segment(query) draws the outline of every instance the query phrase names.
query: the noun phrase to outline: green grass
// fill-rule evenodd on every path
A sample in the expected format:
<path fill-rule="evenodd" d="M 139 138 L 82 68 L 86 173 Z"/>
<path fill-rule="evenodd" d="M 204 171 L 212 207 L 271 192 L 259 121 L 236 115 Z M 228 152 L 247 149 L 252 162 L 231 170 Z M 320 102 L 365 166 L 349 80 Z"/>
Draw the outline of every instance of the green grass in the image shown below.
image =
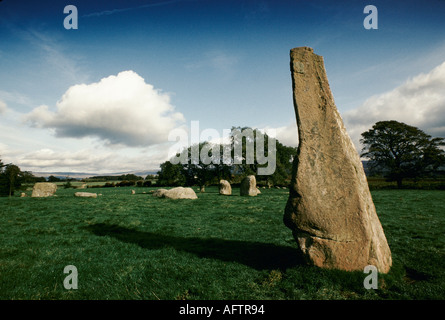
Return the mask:
<path fill-rule="evenodd" d="M 298 258 L 295 240 L 282 221 L 284 207 L 288 198 L 287 190 L 263 189 L 258 197 L 240 197 L 236 187 L 232 197 L 219 196 L 216 187 L 207 187 L 205 193 L 198 193 L 198 200 L 180 200 L 158 199 L 149 194 L 141 194 L 155 188 L 137 188 L 128 187 L 83 190 L 104 194 L 96 199 L 74 197 L 74 189 L 58 189 L 56 197 L 46 198 L 0 198 L 0 299 L 215 299 L 445 299 L 445 235 L 445 195 L 444 191 L 420 190 L 374 190 L 372 195 L 393 255 L 393 267 L 387 275 L 379 275 L 379 290 L 365 290 L 362 283 L 366 275 L 361 272 L 346 272 L 335 270 L 325 270 L 303 264 Z M 63 270 L 66 265 L 75 265 L 78 271 L 78 290 L 66 290 L 63 285 L 64 275 Z M 131 195 L 131 189 L 135 189 L 137 194 Z"/>
<path fill-rule="evenodd" d="M 431 190 L 445 190 L 445 179 L 441 177 L 436 178 L 425 178 L 417 180 L 408 178 L 403 180 L 401 189 Z M 398 189 L 396 181 L 388 181 L 382 177 L 367 177 L 368 183 L 371 190 L 394 189 Z"/>

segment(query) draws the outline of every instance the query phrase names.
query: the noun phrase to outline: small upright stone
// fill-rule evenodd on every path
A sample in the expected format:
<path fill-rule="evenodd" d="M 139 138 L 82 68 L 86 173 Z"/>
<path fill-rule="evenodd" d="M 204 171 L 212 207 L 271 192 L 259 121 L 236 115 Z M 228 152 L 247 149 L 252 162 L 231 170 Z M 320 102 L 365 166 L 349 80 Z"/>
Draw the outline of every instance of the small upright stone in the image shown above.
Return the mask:
<path fill-rule="evenodd" d="M 251 175 L 249 175 L 242 180 L 240 187 L 240 195 L 243 196 L 255 196 L 258 194 L 258 190 L 256 186 L 256 180 L 255 176 Z"/>
<path fill-rule="evenodd" d="M 359 270 L 363 271 L 367 265 L 374 265 L 381 273 L 388 273 L 392 263 L 391 253 L 385 235 L 374 206 L 360 158 L 345 128 L 339 113 L 336 108 L 325 71 L 323 57 L 315 54 L 311 48 L 304 47 L 292 49 L 290 53 L 294 108 L 296 113 L 299 141 L 297 155 L 293 163 L 294 167 L 288 202 L 285 209 L 284 224 L 291 229 L 301 251 L 310 263 L 319 267 L 339 269 L 348 271 Z"/>
<path fill-rule="evenodd" d="M 55 183 L 43 182 L 39 182 L 34 184 L 32 191 L 31 197 L 46 197 L 53 196 L 57 189 L 57 185 Z"/>
<path fill-rule="evenodd" d="M 230 183 L 226 180 L 220 180 L 219 187 L 219 194 L 224 195 L 231 195 L 232 193 L 232 189 Z"/>

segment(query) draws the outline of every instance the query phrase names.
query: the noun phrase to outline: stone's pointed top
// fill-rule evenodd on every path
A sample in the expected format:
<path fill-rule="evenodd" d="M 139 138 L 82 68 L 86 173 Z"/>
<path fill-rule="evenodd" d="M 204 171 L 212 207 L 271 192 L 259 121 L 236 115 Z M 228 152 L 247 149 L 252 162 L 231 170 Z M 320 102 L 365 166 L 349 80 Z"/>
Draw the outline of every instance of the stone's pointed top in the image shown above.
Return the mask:
<path fill-rule="evenodd" d="M 313 53 L 314 49 L 313 51 L 313 48 L 308 47 L 304 46 L 302 47 L 298 47 L 291 49 L 291 52 L 302 51 L 309 51 Z"/>

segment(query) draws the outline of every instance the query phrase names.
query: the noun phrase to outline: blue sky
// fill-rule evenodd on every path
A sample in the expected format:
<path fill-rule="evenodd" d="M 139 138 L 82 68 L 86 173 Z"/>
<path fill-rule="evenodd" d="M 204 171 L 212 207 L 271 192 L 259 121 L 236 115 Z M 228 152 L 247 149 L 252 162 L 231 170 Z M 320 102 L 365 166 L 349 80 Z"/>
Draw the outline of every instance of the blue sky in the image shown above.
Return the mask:
<path fill-rule="evenodd" d="M 388 117 L 417 126 L 435 136 L 445 136 L 445 66 L 445 1 L 231 1 L 205 0 L 61 1 L 38 1 L 2 0 L 0 4 L 0 157 L 5 162 L 13 162 L 24 170 L 41 171 L 115 172 L 134 170 L 154 170 L 167 156 L 169 131 L 178 127 L 188 128 L 191 121 L 199 121 L 200 129 L 213 128 L 221 132 L 234 126 L 246 126 L 277 129 L 277 138 L 289 145 L 296 145 L 297 140 L 289 66 L 289 49 L 307 45 L 324 57 L 327 73 L 337 106 L 356 145 L 360 134 L 378 120 L 384 120 Z M 370 3 L 378 8 L 378 30 L 367 30 L 363 27 L 364 7 Z M 65 5 L 75 5 L 78 10 L 78 30 L 66 30 L 63 26 Z"/>

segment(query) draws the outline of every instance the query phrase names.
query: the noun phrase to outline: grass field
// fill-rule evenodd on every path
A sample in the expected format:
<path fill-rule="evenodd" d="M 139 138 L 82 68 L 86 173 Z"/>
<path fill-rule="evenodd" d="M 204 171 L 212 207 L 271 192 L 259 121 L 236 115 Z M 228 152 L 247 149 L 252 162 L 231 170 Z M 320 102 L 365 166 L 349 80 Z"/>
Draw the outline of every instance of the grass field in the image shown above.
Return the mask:
<path fill-rule="evenodd" d="M 155 188 L 136 188 L 137 194 L 131 195 L 131 187 L 82 190 L 104 194 L 96 199 L 73 197 L 75 190 L 59 188 L 56 197 L 46 198 L 0 198 L 0 299 L 169 299 L 213 299 L 417 299 L 445 299 L 445 192 L 428 190 L 373 190 L 372 195 L 393 255 L 393 267 L 390 273 L 379 276 L 379 288 L 366 290 L 363 286 L 364 273 L 321 269 L 305 265 L 297 257 L 295 240 L 282 221 L 284 207 L 288 197 L 287 190 L 264 189 L 258 197 L 239 197 L 239 189 L 234 189 L 234 196 L 220 196 L 216 187 L 209 187 L 195 200 L 178 200 L 160 199 L 143 193 Z M 66 276 L 63 272 L 66 265 L 75 265 L 78 271 L 78 290 L 65 290 L 63 283 Z"/>

